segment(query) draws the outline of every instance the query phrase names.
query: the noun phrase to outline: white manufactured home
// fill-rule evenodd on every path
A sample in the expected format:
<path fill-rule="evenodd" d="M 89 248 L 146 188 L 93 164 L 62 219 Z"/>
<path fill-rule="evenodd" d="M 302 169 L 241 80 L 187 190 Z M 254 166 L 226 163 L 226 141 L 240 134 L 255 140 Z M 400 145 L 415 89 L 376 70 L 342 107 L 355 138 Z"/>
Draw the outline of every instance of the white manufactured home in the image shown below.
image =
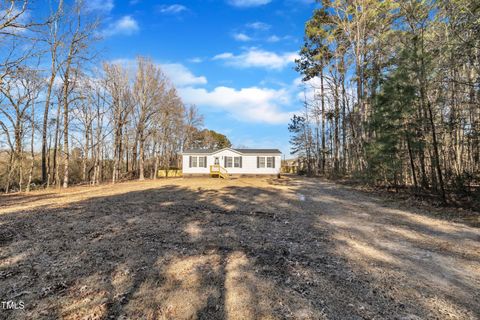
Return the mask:
<path fill-rule="evenodd" d="M 217 175 L 220 177 L 225 177 L 229 175 L 276 175 L 280 173 L 281 165 L 281 152 L 277 149 L 243 149 L 225 148 L 218 150 L 205 150 L 201 149 L 193 150 L 185 150 L 182 154 L 182 171 L 184 176 L 193 175 Z"/>

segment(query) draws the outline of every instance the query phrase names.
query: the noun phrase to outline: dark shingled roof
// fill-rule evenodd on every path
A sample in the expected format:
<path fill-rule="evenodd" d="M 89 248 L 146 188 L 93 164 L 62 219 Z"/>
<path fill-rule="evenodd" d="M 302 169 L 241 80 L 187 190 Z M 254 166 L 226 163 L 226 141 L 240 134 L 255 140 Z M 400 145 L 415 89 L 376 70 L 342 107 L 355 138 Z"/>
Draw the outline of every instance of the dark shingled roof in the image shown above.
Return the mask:
<path fill-rule="evenodd" d="M 281 152 L 277 149 L 241 149 L 227 148 L 236 151 L 243 154 L 281 154 Z M 216 150 L 208 149 L 188 149 L 183 151 L 184 154 L 190 154 L 188 153 L 197 154 L 211 154 L 221 150 L 223 149 Z"/>
<path fill-rule="evenodd" d="M 184 153 L 191 153 L 208 154 L 212 153 L 217 150 L 209 149 L 187 149 L 182 152 Z"/>
<path fill-rule="evenodd" d="M 281 154 L 281 152 L 277 149 L 232 149 L 242 153 L 258 153 L 263 154 L 270 153 Z"/>

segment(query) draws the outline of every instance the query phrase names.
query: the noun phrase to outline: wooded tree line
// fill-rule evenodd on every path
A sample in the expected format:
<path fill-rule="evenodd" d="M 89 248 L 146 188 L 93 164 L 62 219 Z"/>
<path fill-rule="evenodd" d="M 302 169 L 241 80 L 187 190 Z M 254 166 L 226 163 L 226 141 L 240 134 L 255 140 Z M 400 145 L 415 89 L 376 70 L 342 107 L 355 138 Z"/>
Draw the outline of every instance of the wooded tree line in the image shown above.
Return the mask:
<path fill-rule="evenodd" d="M 373 0 L 323 0 L 306 24 L 304 45 L 297 61 L 297 69 L 303 76 L 306 88 L 304 111 L 293 118 L 289 126 L 292 137 L 292 153 L 299 155 L 308 174 L 326 174 L 332 176 L 354 176 L 375 184 L 387 186 L 408 186 L 436 192 L 444 199 L 449 191 L 467 192 L 480 183 L 480 2 L 472 0 L 379 1 Z"/>
<path fill-rule="evenodd" d="M 210 148 L 218 140 L 219 134 L 203 128 L 203 119 L 195 106 L 186 106 L 181 100 L 174 86 L 165 75 L 159 66 L 147 58 L 138 57 L 134 67 L 115 63 L 99 63 L 94 44 L 99 41 L 99 18 L 85 8 L 85 3 L 81 1 L 66 2 L 62 0 L 49 2 L 51 10 L 46 17 L 32 16 L 29 1 L 0 1 L 0 191 L 29 191 L 32 185 L 41 186 L 67 186 L 77 183 L 97 184 L 106 181 L 151 177 L 156 178 L 158 169 L 179 166 L 179 152 L 184 148 Z"/>

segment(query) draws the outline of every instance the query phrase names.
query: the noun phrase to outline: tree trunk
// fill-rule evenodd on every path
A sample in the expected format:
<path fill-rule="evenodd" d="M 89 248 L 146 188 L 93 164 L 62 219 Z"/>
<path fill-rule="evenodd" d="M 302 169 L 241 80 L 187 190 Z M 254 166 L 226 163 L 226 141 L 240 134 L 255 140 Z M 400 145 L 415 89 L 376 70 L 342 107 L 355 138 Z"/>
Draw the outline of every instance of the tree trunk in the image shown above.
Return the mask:
<path fill-rule="evenodd" d="M 334 149 L 335 147 L 334 154 L 334 174 L 338 176 L 339 168 L 339 149 L 340 145 L 339 140 L 339 87 L 337 80 L 336 75 L 334 75 L 335 79 L 334 80 Z"/>
<path fill-rule="evenodd" d="M 8 171 L 7 179 L 5 189 L 5 193 L 8 194 L 9 192 L 10 187 L 11 179 L 14 169 L 15 162 L 14 155 L 14 151 L 13 149 L 11 153 L 10 153 L 8 169 L 7 171 Z"/>
<path fill-rule="evenodd" d="M 322 127 L 321 132 L 322 147 L 321 166 L 321 171 L 323 175 L 325 174 L 326 154 L 326 141 L 325 132 L 326 134 L 325 125 L 325 100 L 324 83 L 323 64 L 320 72 L 321 90 L 321 123 Z"/>
<path fill-rule="evenodd" d="M 63 143 L 64 165 L 64 172 L 63 187 L 66 188 L 68 187 L 69 179 L 69 138 L 68 134 L 69 120 L 69 116 L 68 89 L 69 85 L 68 84 L 69 80 L 68 75 L 68 71 L 65 76 L 64 90 L 63 105 L 63 109 L 64 135 L 63 139 L 64 139 Z"/>
<path fill-rule="evenodd" d="M 55 77 L 55 74 L 52 73 L 47 90 L 46 97 L 44 114 L 43 118 L 42 139 L 42 150 L 41 159 L 42 181 L 43 184 L 47 183 L 46 178 L 47 180 L 47 139 L 48 121 L 48 117 L 50 101 L 51 93 Z"/>
<path fill-rule="evenodd" d="M 50 152 L 51 148 L 51 133 L 49 136 L 49 139 L 47 151 L 47 182 L 46 187 L 48 188 L 50 187 L 51 179 L 51 156 Z"/>
<path fill-rule="evenodd" d="M 34 150 L 34 146 L 35 126 L 35 103 L 33 100 L 32 104 L 31 129 L 32 130 L 31 137 L 31 143 L 30 147 L 31 155 L 31 166 L 29 172 L 28 182 L 27 185 L 26 192 L 30 192 L 30 187 L 34 170 L 35 155 Z"/>
<path fill-rule="evenodd" d="M 60 101 L 61 101 L 59 98 L 59 103 L 57 107 L 56 123 L 55 136 L 54 142 L 53 157 L 53 173 L 52 182 L 53 180 L 58 188 L 59 186 L 59 162 L 57 158 L 58 154 L 58 146 L 60 145 L 59 141 L 60 137 L 60 121 L 61 117 L 60 116 L 61 112 Z"/>
<path fill-rule="evenodd" d="M 341 118 L 342 126 L 342 166 L 343 174 L 345 174 L 347 170 L 347 143 L 346 138 L 347 134 L 346 117 L 346 101 L 345 80 L 345 74 L 343 73 L 341 78 L 342 92 L 342 120 Z"/>
<path fill-rule="evenodd" d="M 83 182 L 86 182 L 87 180 L 87 173 L 88 159 L 88 155 L 90 147 L 89 146 L 90 138 L 89 133 L 90 135 L 89 128 L 89 124 L 86 128 L 85 133 L 85 145 L 83 154 L 82 165 L 82 178 Z"/>
<path fill-rule="evenodd" d="M 143 132 L 140 133 L 139 144 L 139 180 L 144 180 L 144 146 L 145 140 L 143 136 Z"/>
<path fill-rule="evenodd" d="M 434 165 L 437 172 L 437 176 L 439 184 L 442 200 L 444 202 L 446 202 L 446 196 L 444 186 L 443 177 L 440 164 L 440 160 L 438 146 L 436 131 L 433 117 L 432 108 L 430 102 L 427 102 L 428 111 L 429 113 L 429 117 L 431 128 L 433 144 L 434 155 L 435 155 L 434 161 Z"/>
<path fill-rule="evenodd" d="M 158 152 L 156 143 L 155 142 L 153 147 L 154 149 L 154 166 L 153 179 L 156 180 L 158 175 L 158 163 L 159 161 L 158 156 Z"/>
<path fill-rule="evenodd" d="M 119 131 L 118 133 L 119 129 L 118 127 L 115 131 L 114 146 L 114 158 L 112 174 L 112 183 L 114 184 L 117 182 L 118 178 L 117 176 L 118 174 L 117 170 L 119 165 Z"/>
<path fill-rule="evenodd" d="M 415 188 L 416 189 L 418 188 L 418 184 L 416 174 L 414 162 L 413 151 L 412 153 L 410 137 L 407 131 L 406 133 L 406 139 L 409 156 L 410 164 L 412 175 L 413 180 Z"/>

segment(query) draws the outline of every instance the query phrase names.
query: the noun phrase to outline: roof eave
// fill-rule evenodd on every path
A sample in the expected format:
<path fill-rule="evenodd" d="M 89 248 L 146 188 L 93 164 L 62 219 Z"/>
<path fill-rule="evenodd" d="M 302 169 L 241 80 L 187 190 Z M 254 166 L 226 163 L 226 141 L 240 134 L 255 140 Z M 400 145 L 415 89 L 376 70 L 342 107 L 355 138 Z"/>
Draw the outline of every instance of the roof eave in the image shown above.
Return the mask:
<path fill-rule="evenodd" d="M 180 153 L 183 155 L 200 155 L 198 154 L 205 155 L 211 155 L 227 150 L 229 150 L 238 154 L 243 155 L 282 155 L 281 151 L 278 150 L 274 152 L 242 152 L 235 149 L 228 147 L 227 147 L 211 152 L 184 152 Z"/>

